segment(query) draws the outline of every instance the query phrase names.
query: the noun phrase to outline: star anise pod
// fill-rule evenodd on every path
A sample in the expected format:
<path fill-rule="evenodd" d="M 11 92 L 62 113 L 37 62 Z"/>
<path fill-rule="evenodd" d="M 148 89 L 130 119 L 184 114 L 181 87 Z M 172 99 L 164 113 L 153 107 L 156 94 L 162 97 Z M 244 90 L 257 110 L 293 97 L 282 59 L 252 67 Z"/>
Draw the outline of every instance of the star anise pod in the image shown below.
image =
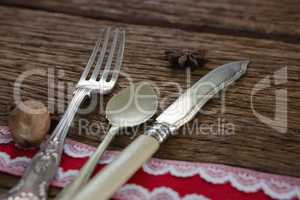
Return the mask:
<path fill-rule="evenodd" d="M 194 51 L 190 50 L 166 50 L 165 53 L 166 57 L 169 62 L 171 67 L 175 68 L 184 69 L 188 67 L 189 67 L 193 69 L 199 67 L 201 67 L 206 61 L 204 57 L 205 55 L 205 51 L 203 50 L 198 50 Z"/>

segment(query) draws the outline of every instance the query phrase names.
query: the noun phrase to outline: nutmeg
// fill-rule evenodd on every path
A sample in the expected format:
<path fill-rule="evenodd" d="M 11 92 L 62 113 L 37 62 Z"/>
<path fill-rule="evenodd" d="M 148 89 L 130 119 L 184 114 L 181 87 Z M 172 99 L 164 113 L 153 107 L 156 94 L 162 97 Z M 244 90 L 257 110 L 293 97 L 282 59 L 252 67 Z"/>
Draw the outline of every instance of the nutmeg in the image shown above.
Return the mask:
<path fill-rule="evenodd" d="M 14 140 L 17 146 L 24 148 L 35 147 L 41 144 L 46 134 L 48 133 L 51 122 L 49 113 L 45 105 L 39 101 L 33 100 L 27 100 L 21 104 L 17 105 L 9 115 L 8 123 L 12 136 L 13 140 Z"/>

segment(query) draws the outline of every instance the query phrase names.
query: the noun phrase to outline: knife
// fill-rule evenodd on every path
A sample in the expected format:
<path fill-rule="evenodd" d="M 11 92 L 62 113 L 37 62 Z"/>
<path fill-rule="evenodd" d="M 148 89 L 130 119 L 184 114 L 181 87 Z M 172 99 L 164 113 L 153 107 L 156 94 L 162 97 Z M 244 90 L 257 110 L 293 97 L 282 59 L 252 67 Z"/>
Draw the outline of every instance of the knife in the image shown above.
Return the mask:
<path fill-rule="evenodd" d="M 198 81 L 183 94 L 159 116 L 153 126 L 133 142 L 120 154 L 118 158 L 109 165 L 100 173 L 90 181 L 91 182 L 79 192 L 73 200 L 81 200 L 85 199 L 92 200 L 102 200 L 109 199 L 119 187 L 123 185 L 158 149 L 161 143 L 165 141 L 175 131 L 193 118 L 205 103 L 221 90 L 234 82 L 242 76 L 246 72 L 249 61 L 240 61 L 223 65 L 210 72 Z"/>

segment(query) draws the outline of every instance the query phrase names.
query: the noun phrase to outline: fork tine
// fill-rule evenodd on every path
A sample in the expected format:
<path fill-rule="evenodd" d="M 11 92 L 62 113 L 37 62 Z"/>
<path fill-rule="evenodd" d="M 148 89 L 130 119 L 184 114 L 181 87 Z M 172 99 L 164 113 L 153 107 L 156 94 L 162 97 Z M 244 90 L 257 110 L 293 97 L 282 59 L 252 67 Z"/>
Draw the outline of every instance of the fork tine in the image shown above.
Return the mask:
<path fill-rule="evenodd" d="M 105 64 L 105 69 L 104 67 L 103 73 L 100 80 L 103 81 L 105 81 L 107 78 L 110 71 L 110 70 L 116 49 L 119 33 L 119 29 L 116 29 L 114 32 L 113 40 L 110 51 L 108 58 Z"/>
<path fill-rule="evenodd" d="M 103 37 L 99 37 L 99 39 L 97 40 L 92 53 L 84 70 L 80 78 L 80 80 L 84 80 L 87 78 L 87 74 L 88 75 L 91 68 L 94 63 L 98 50 L 99 50 L 102 38 Z"/>
<path fill-rule="evenodd" d="M 118 53 L 116 59 L 114 71 L 112 72 L 112 76 L 110 82 L 116 82 L 116 81 L 118 78 L 120 69 L 122 64 L 124 51 L 125 45 L 125 31 L 121 31 L 121 36 L 119 46 Z"/>
<path fill-rule="evenodd" d="M 108 42 L 110 38 L 110 36 L 111 28 L 107 28 L 105 32 L 105 38 L 103 44 L 103 45 L 100 51 L 100 55 L 98 59 L 95 67 L 92 74 L 91 78 L 92 80 L 96 80 L 98 75 L 99 75 L 100 70 L 104 59 L 107 48 Z"/>

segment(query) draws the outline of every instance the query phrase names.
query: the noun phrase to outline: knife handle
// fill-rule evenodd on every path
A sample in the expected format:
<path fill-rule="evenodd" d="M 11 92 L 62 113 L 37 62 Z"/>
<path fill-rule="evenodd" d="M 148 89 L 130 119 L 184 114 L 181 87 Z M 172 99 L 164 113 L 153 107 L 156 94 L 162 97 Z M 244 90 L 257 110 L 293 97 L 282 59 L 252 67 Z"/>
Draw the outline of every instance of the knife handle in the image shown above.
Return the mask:
<path fill-rule="evenodd" d="M 157 151 L 160 145 L 159 141 L 153 137 L 148 135 L 141 135 L 122 152 L 119 157 L 108 166 L 94 178 L 90 182 L 87 186 L 82 189 L 76 196 L 74 200 L 81 200 L 85 199 L 92 200 L 100 200 L 109 199 L 114 193 L 120 187 Z"/>

